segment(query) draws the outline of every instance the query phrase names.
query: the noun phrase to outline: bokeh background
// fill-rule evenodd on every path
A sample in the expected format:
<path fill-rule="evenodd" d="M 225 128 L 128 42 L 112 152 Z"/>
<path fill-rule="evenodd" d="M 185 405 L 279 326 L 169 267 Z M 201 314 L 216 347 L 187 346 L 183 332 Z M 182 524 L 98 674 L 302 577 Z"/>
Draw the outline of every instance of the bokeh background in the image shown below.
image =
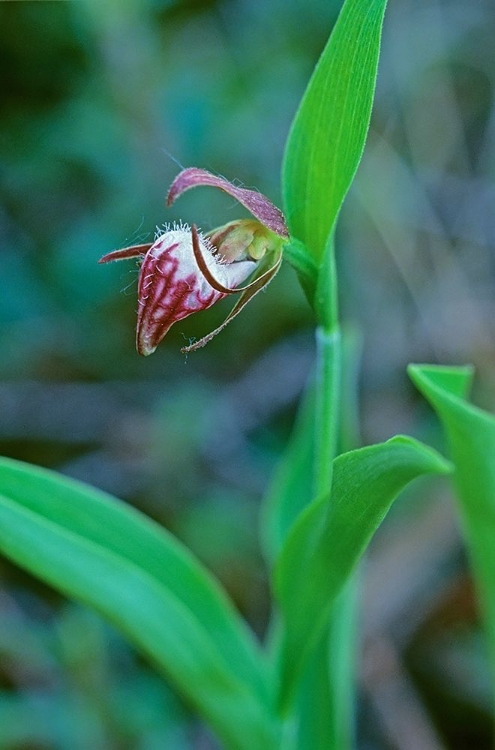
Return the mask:
<path fill-rule="evenodd" d="M 130 502 L 172 530 L 216 573 L 257 632 L 263 633 L 268 615 L 266 575 L 258 543 L 258 505 L 284 447 L 314 355 L 312 315 L 291 269 L 285 267 L 270 287 L 208 347 L 184 358 L 179 346 L 216 326 L 229 303 L 179 323 L 153 356 L 142 360 L 134 350 L 137 269 L 132 263 L 98 267 L 96 259 L 113 248 L 150 239 L 157 225 L 182 218 L 208 229 L 244 214 L 229 198 L 206 189 L 186 194 L 172 211 L 164 209 L 164 194 L 180 166 L 201 166 L 256 187 L 280 204 L 279 174 L 284 143 L 297 103 L 338 12 L 340 0 L 143 0 L 52 2 L 0 2 L 0 451 L 92 483 Z M 476 364 L 476 403 L 490 409 L 495 407 L 495 12 L 492 0 L 393 0 L 387 13 L 375 109 L 367 150 L 338 229 L 343 317 L 361 336 L 360 412 L 362 441 L 367 444 L 404 431 L 443 449 L 439 426 L 404 375 L 408 361 Z M 427 481 L 407 491 L 377 535 L 365 565 L 359 667 L 358 746 L 366 750 L 491 748 L 490 687 L 473 588 L 447 482 Z M 216 747 L 214 739 L 142 659 L 101 618 L 63 599 L 2 559 L 0 563 L 0 750 L 153 750 Z"/>

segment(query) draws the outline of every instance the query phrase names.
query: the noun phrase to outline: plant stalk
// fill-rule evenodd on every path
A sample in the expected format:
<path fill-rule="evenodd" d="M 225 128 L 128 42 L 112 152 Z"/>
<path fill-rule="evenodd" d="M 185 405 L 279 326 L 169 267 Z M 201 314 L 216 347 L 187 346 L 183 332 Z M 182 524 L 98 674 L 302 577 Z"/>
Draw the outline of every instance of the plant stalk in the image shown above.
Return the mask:
<path fill-rule="evenodd" d="M 314 485 L 317 497 L 331 492 L 333 468 L 333 460 L 341 450 L 347 450 L 353 446 L 344 445 L 342 424 L 344 417 L 341 403 L 343 367 L 342 335 L 339 320 L 338 297 L 338 283 L 333 235 L 327 246 L 321 270 L 316 296 L 317 309 L 320 324 L 316 331 L 317 353 L 316 373 L 315 448 Z M 310 677 L 318 683 L 327 705 L 327 714 L 324 727 L 305 727 L 309 735 L 303 741 L 302 747 L 308 747 L 308 741 L 314 744 L 314 750 L 326 750 L 328 742 L 334 749 L 347 750 L 352 746 L 353 680 L 353 668 L 355 644 L 356 582 L 353 578 L 341 593 L 334 605 L 327 633 L 323 638 L 315 654 L 316 664 L 310 672 Z"/>
<path fill-rule="evenodd" d="M 340 406 L 342 359 L 342 339 L 339 320 L 338 297 L 338 285 L 335 255 L 334 238 L 332 234 L 328 241 L 319 275 L 315 303 L 319 324 L 316 331 L 316 370 L 315 449 L 314 487 L 316 496 L 331 492 L 333 460 L 337 454 L 337 448 L 341 415 Z"/>

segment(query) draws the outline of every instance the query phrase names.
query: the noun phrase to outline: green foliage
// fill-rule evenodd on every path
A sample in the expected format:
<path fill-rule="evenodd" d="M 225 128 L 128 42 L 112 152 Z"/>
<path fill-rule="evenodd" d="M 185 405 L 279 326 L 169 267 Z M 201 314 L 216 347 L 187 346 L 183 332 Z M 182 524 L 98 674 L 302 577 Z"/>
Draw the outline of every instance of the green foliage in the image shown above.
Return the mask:
<path fill-rule="evenodd" d="M 7 557 L 67 595 L 92 606 L 118 626 L 137 647 L 150 657 L 232 748 L 264 747 L 271 737 L 273 729 L 265 708 L 267 695 L 261 660 L 250 636 L 217 585 L 187 551 L 166 532 L 136 511 L 93 489 L 50 472 L 2 458 L 0 465 L 0 548 Z"/>
<path fill-rule="evenodd" d="M 329 620 L 329 626 L 322 634 L 307 662 L 300 678 L 293 712 L 297 719 L 297 747 L 303 750 L 325 750 L 331 747 L 347 748 L 352 746 L 354 699 L 354 681 L 355 643 L 357 636 L 355 619 L 357 592 L 354 579 L 351 579 L 333 604 Z M 272 564 L 276 559 L 296 519 L 315 496 L 315 445 L 316 441 L 315 382 L 311 379 L 297 418 L 291 438 L 266 497 L 261 528 L 267 558 Z M 356 374 L 359 356 L 359 343 L 353 331 L 345 331 L 342 362 L 344 374 L 340 402 L 341 420 L 339 446 L 340 450 L 349 450 L 358 443 L 358 431 L 356 426 L 357 386 Z M 276 635 L 281 636 L 280 626 Z"/>
<path fill-rule="evenodd" d="M 448 472 L 451 466 L 433 451 L 412 439 L 402 437 L 334 457 L 354 444 L 355 378 L 345 375 L 338 311 L 334 247 L 335 223 L 361 159 L 370 120 L 386 0 L 346 0 L 297 112 L 286 147 L 283 171 L 283 192 L 292 238 L 285 250 L 318 317 L 316 371 L 291 440 L 265 504 L 262 531 L 265 554 L 272 571 L 273 590 L 279 608 L 274 614 L 266 656 L 215 580 L 187 550 L 157 524 L 105 494 L 50 472 L 4 459 L 0 460 L 0 550 L 11 560 L 66 595 L 93 607 L 117 626 L 215 730 L 227 748 L 279 750 L 283 728 L 289 745 L 300 750 L 345 750 L 352 746 L 353 664 L 355 653 L 355 568 L 397 494 L 417 476 Z M 411 375 L 443 420 L 451 441 L 464 527 L 487 623 L 495 676 L 495 544 L 495 420 L 462 400 L 472 371 L 465 368 L 411 367 Z M 73 307 L 93 310 L 96 286 L 91 287 L 91 257 L 80 253 L 81 237 L 93 248 L 110 243 L 91 225 L 86 232 L 82 221 L 67 250 L 67 239 L 60 240 L 50 278 L 65 291 L 69 282 Z M 124 179 L 118 166 L 123 161 L 110 151 L 107 165 L 110 197 L 118 186 L 135 202 L 136 196 L 127 185 L 140 184 L 142 202 L 155 189 L 143 182 L 155 167 L 155 152 L 136 168 L 140 180 Z M 77 128 L 89 128 L 97 163 L 101 165 L 99 134 L 106 131 L 112 144 L 116 138 L 109 127 L 95 127 L 85 105 L 95 97 L 88 91 L 77 116 L 70 110 L 66 121 L 76 124 L 73 137 L 57 133 L 54 144 L 82 142 Z M 26 707 L 0 694 L 0 717 L 20 717 L 9 724 L 23 724 Z M 100 16 L 95 7 L 93 22 L 106 34 L 113 26 L 114 14 Z M 125 105 L 136 114 L 146 113 L 145 101 L 157 99 L 151 87 L 142 101 Z M 177 72 L 173 66 L 182 64 L 173 45 L 156 44 L 157 49 L 170 47 L 171 79 Z M 193 91 L 195 107 L 203 86 L 177 86 L 181 93 Z M 106 340 L 93 357 L 98 366 L 109 350 Z M 128 9 L 122 18 L 132 29 L 135 9 Z M 115 223 L 120 226 L 129 209 L 124 203 Z M 200 120 L 198 143 L 208 128 Z M 102 287 L 97 297 L 104 303 L 109 297 Z M 115 82 L 128 80 L 116 68 Z M 22 733 L 11 741 L 30 741 Z M 153 82 L 155 76 L 144 74 L 140 79 Z M 80 284 L 82 270 L 89 283 Z M 48 711 L 61 710 L 55 701 Z"/>
<path fill-rule="evenodd" d="M 486 626 L 493 678 L 495 682 L 495 418 L 464 400 L 474 374 L 472 367 L 449 367 L 414 365 L 409 367 L 409 374 L 418 388 L 429 401 L 441 420 L 447 433 L 455 466 L 455 482 L 457 489 L 461 519 Z"/>
<path fill-rule="evenodd" d="M 305 294 L 311 306 L 314 304 L 314 295 L 318 278 L 318 268 L 313 258 L 308 252 L 304 244 L 296 239 L 292 239 L 290 243 L 284 246 L 284 259 L 288 261 L 296 271 L 299 280 Z"/>
<path fill-rule="evenodd" d="M 295 520 L 314 496 L 313 470 L 314 466 L 314 443 L 315 435 L 314 424 L 315 414 L 313 389 L 310 385 L 301 406 L 293 431 L 263 504 L 261 520 L 261 537 L 266 558 L 272 565 L 278 556 L 289 531 Z"/>
<path fill-rule="evenodd" d="M 331 610 L 328 629 L 324 631 L 302 674 L 298 687 L 298 711 L 299 717 L 298 750 L 327 750 L 332 747 L 341 750 L 354 747 L 356 659 L 358 649 L 357 606 L 358 589 L 355 579 L 351 579 L 336 598 Z"/>
<path fill-rule="evenodd" d="M 286 214 L 291 234 L 305 244 L 317 263 L 321 261 L 326 245 L 334 227 L 340 208 L 350 186 L 362 155 L 370 120 L 380 47 L 381 32 L 386 0 L 347 0 L 305 92 L 287 141 L 283 170 L 283 185 Z"/>
<path fill-rule="evenodd" d="M 326 495 L 313 501 L 300 515 L 290 532 L 278 559 L 274 575 L 274 589 L 283 616 L 285 631 L 280 650 L 280 700 L 284 705 L 294 689 L 304 662 L 329 618 L 331 606 L 347 581 L 375 531 L 385 516 L 396 496 L 408 482 L 420 475 L 450 470 L 448 464 L 434 451 L 409 438 L 398 437 L 384 443 L 343 454 L 335 459 L 331 496 Z"/>

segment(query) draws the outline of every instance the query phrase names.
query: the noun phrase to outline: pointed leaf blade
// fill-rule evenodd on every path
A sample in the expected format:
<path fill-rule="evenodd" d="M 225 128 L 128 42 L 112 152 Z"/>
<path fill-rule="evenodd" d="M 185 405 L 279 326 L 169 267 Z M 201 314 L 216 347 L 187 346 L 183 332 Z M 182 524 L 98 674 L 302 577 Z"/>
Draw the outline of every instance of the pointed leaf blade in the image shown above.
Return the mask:
<path fill-rule="evenodd" d="M 333 602 L 348 580 L 375 531 L 385 516 L 398 493 L 413 479 L 423 474 L 448 472 L 451 466 L 435 452 L 410 438 L 398 437 L 384 443 L 343 454 L 335 459 L 331 499 L 326 496 L 315 501 L 301 514 L 291 530 L 282 550 L 275 569 L 274 586 L 285 624 L 285 639 L 281 647 L 281 704 L 285 704 L 288 699 L 307 656 L 328 620 Z"/>
<path fill-rule="evenodd" d="M 472 367 L 446 367 L 422 365 L 411 365 L 408 371 L 413 382 L 433 407 L 447 432 L 455 468 L 454 478 L 457 489 L 462 525 L 486 627 L 493 677 L 495 682 L 495 417 L 468 403 L 464 398 L 469 388 L 473 374 Z"/>
<path fill-rule="evenodd" d="M 233 700 L 231 707 L 239 722 L 244 703 L 255 732 L 264 736 L 270 723 L 264 709 L 267 691 L 262 660 L 251 636 L 218 585 L 186 549 L 162 529 L 137 511 L 94 489 L 51 472 L 7 459 L 0 459 L 0 551 L 18 564 L 68 595 L 89 604 L 104 614 L 126 633 L 133 642 L 157 663 L 212 724 L 222 736 L 239 734 L 231 719 L 222 715 L 221 702 Z"/>
<path fill-rule="evenodd" d="M 283 186 L 286 215 L 291 235 L 305 243 L 317 262 L 321 260 L 326 244 L 361 158 L 369 126 L 376 79 L 382 26 L 386 0 L 346 0 L 327 44 L 311 78 L 291 128 L 286 147 L 283 169 Z"/>

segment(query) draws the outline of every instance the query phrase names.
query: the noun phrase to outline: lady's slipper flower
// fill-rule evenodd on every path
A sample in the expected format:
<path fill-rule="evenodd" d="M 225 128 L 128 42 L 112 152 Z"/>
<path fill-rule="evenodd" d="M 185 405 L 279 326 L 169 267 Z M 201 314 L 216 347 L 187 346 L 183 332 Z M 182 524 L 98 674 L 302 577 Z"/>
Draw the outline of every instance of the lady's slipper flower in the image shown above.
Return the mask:
<path fill-rule="evenodd" d="M 282 213 L 264 196 L 254 191 L 239 187 L 204 170 L 192 168 L 182 171 L 175 179 L 169 191 L 167 201 L 169 206 L 182 192 L 199 185 L 209 185 L 221 189 L 234 197 L 252 213 L 254 219 L 236 220 L 203 236 L 195 227 L 180 226 L 165 230 L 153 243 L 134 246 L 111 252 L 101 258 L 100 263 L 136 257 L 140 259 L 141 264 L 138 284 L 138 314 L 136 342 L 138 352 L 143 355 L 151 354 L 174 323 L 195 312 L 206 309 L 229 294 L 239 293 L 240 297 L 222 325 L 196 343 L 180 350 L 187 353 L 203 346 L 225 327 L 230 320 L 238 314 L 251 298 L 267 285 L 279 269 L 282 258 L 282 246 L 289 236 Z M 251 274 L 256 274 L 248 285 L 241 286 Z"/>

